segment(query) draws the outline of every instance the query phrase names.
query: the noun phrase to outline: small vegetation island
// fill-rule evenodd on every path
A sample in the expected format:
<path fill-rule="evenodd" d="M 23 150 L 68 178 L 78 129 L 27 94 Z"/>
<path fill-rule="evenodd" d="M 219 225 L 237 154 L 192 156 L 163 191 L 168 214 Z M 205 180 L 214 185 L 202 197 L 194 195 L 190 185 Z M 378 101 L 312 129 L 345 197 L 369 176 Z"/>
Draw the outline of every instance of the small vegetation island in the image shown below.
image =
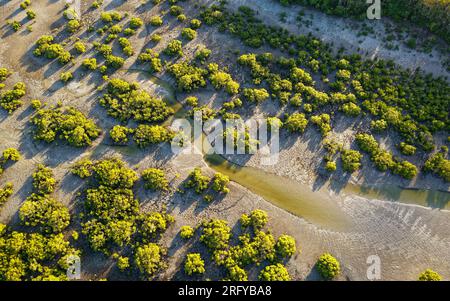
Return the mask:
<path fill-rule="evenodd" d="M 201 281 L 282 281 L 397 280 L 430 281 L 450 280 L 450 210 L 450 111 L 449 8 L 447 0 L 381 0 L 382 19 L 368 20 L 366 1 L 278 0 L 221 1 L 189 0 L 101 0 L 76 2 L 23 0 L 1 3 L 0 54 L 0 281 L 122 280 Z M 215 136 L 234 143 L 235 154 L 173 151 L 174 141 L 184 147 L 191 137 L 173 126 L 175 120 L 184 118 L 190 125 L 199 112 L 203 123 L 261 119 L 279 140 L 277 159 L 272 165 L 262 164 L 264 142 L 261 135 L 251 136 L 248 124 L 241 132 L 229 127 Z M 381 274 L 366 272 L 381 261 Z M 239 145 L 245 149 L 245 155 L 238 152 Z M 203 129 L 206 137 L 212 130 Z"/>

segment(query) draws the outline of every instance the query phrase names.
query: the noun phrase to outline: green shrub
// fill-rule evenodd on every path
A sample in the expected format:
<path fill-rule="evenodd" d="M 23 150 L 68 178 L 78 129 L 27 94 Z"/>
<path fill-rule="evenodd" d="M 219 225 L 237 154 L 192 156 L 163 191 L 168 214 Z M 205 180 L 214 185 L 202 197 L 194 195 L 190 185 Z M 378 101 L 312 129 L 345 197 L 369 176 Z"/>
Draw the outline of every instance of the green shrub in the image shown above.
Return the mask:
<path fill-rule="evenodd" d="M 197 107 L 198 105 L 198 98 L 194 96 L 190 96 L 185 99 L 186 104 L 192 107 Z"/>
<path fill-rule="evenodd" d="M 430 269 L 426 269 L 425 271 L 420 274 L 418 280 L 421 281 L 441 281 L 442 279 L 442 277 L 436 272 Z"/>
<path fill-rule="evenodd" d="M 246 99 L 252 102 L 260 103 L 268 99 L 270 95 L 269 94 L 266 89 L 262 88 L 259 89 L 255 88 L 246 88 L 243 90 L 243 94 Z"/>
<path fill-rule="evenodd" d="M 74 45 L 74 50 L 75 48 L 78 53 L 85 53 L 86 51 L 86 45 L 82 42 L 76 42 Z"/>
<path fill-rule="evenodd" d="M 43 196 L 35 194 L 31 194 L 22 205 L 19 211 L 19 217 L 24 225 L 34 227 L 39 227 L 44 233 L 58 233 L 64 230 L 70 224 L 70 215 L 67 208 L 59 202 L 47 196 Z"/>
<path fill-rule="evenodd" d="M 342 105 L 341 109 L 344 114 L 348 116 L 354 117 L 358 116 L 361 112 L 361 108 L 356 104 L 352 102 L 350 102 Z"/>
<path fill-rule="evenodd" d="M 198 33 L 194 30 L 190 28 L 184 28 L 182 31 L 182 37 L 188 40 L 192 40 L 196 38 L 197 34 Z"/>
<path fill-rule="evenodd" d="M 211 52 L 212 51 L 206 48 L 202 48 L 204 49 L 198 50 L 195 54 L 195 58 L 201 61 L 204 61 L 210 56 Z"/>
<path fill-rule="evenodd" d="M 289 115 L 284 124 L 285 127 L 291 132 L 298 132 L 303 133 L 306 128 L 308 124 L 308 121 L 303 113 L 294 113 L 291 115 Z"/>
<path fill-rule="evenodd" d="M 36 115 L 31 119 L 32 123 L 35 127 L 34 139 L 39 140 L 43 140 L 47 142 L 52 142 L 57 138 L 65 140 L 71 145 L 79 147 L 91 145 L 92 141 L 98 137 L 100 133 L 100 130 L 93 121 L 85 117 L 83 113 L 72 107 L 57 107 L 59 108 L 42 109 L 38 110 Z"/>
<path fill-rule="evenodd" d="M 434 173 L 443 179 L 447 182 L 450 182 L 450 160 L 446 159 L 445 160 L 445 156 L 444 152 L 440 152 L 430 156 L 425 163 L 423 169 L 426 172 L 430 172 Z"/>
<path fill-rule="evenodd" d="M 63 234 L 45 235 L 36 232 L 28 233 L 7 230 L 5 225 L 0 224 L 0 234 L 2 241 L 0 248 L 0 257 L 9 259 L 3 262 L 0 268 L 0 281 L 59 281 L 68 280 L 67 275 L 68 262 L 69 256 L 79 255 L 81 253 L 71 246 L 69 241 L 65 240 Z"/>
<path fill-rule="evenodd" d="M 92 169 L 93 165 L 94 165 L 92 161 L 88 159 L 82 159 L 74 164 L 71 169 L 71 173 L 78 176 L 83 179 L 88 177 L 92 176 Z"/>
<path fill-rule="evenodd" d="M 157 190 L 168 190 L 169 188 L 169 182 L 166 178 L 163 170 L 155 168 L 151 168 L 144 170 L 142 173 L 142 177 L 145 183 L 145 187 L 146 189 Z"/>
<path fill-rule="evenodd" d="M 117 56 L 112 55 L 108 55 L 106 58 L 106 62 L 105 62 L 108 67 L 111 67 L 117 69 L 123 66 L 125 62 L 126 61 L 122 58 Z"/>
<path fill-rule="evenodd" d="M 167 46 L 164 51 L 164 53 L 170 56 L 181 56 L 183 55 L 182 48 L 182 42 L 179 40 L 172 40 Z"/>
<path fill-rule="evenodd" d="M 326 114 L 322 114 L 320 115 L 312 116 L 310 119 L 312 123 L 318 126 L 320 130 L 323 137 L 327 136 L 328 134 L 331 130 L 330 119 L 330 115 Z"/>
<path fill-rule="evenodd" d="M 31 20 L 36 18 L 36 13 L 31 9 L 30 9 L 26 11 L 27 17 L 27 18 Z"/>
<path fill-rule="evenodd" d="M 207 189 L 210 179 L 210 178 L 202 174 L 201 169 L 197 167 L 189 174 L 188 180 L 185 184 L 185 187 L 190 188 L 194 188 L 196 192 L 196 193 L 200 194 Z"/>
<path fill-rule="evenodd" d="M 320 256 L 318 260 L 316 265 L 318 271 L 322 277 L 328 280 L 335 278 L 340 272 L 340 264 L 337 259 L 332 256 L 332 255 L 328 253 L 324 253 L 324 254 Z"/>
<path fill-rule="evenodd" d="M 336 171 L 337 168 L 336 163 L 337 162 L 331 161 L 327 161 L 326 164 L 325 169 L 330 172 L 332 172 Z"/>
<path fill-rule="evenodd" d="M 82 66 L 86 68 L 86 69 L 93 70 L 97 69 L 97 62 L 95 58 L 92 58 L 88 59 L 84 59 L 82 63 Z"/>
<path fill-rule="evenodd" d="M 115 125 L 110 131 L 109 134 L 111 138 L 115 143 L 120 144 L 125 144 L 129 142 L 128 136 L 134 132 L 133 130 L 124 126 L 119 125 Z"/>
<path fill-rule="evenodd" d="M 144 24 L 142 20 L 138 17 L 132 17 L 130 20 L 130 28 L 135 29 L 139 28 Z"/>
<path fill-rule="evenodd" d="M 190 22 L 190 27 L 195 30 L 199 28 L 200 28 L 201 24 L 202 24 L 200 20 L 196 19 L 192 19 Z"/>
<path fill-rule="evenodd" d="M 163 23 L 163 21 L 161 17 L 159 16 L 153 16 L 152 18 L 151 16 L 149 23 L 153 26 L 161 26 Z"/>
<path fill-rule="evenodd" d="M 194 235 L 194 229 L 192 227 L 185 225 L 187 226 L 182 226 L 180 229 L 180 237 L 184 239 L 188 239 L 193 237 Z"/>
<path fill-rule="evenodd" d="M 155 275 L 157 271 L 163 267 L 162 262 L 162 258 L 163 252 L 161 248 L 157 244 L 153 243 L 148 243 L 137 248 L 134 257 L 135 263 L 140 272 L 144 275 L 148 277 Z"/>
<path fill-rule="evenodd" d="M 164 142 L 168 142 L 172 140 L 174 136 L 173 132 L 161 126 L 157 125 L 152 126 L 148 125 L 139 125 L 136 129 L 134 135 L 134 140 L 139 147 L 145 147 L 151 144 L 155 144 Z"/>
<path fill-rule="evenodd" d="M 217 250 L 226 248 L 231 237 L 231 229 L 228 225 L 226 221 L 217 219 L 213 219 L 203 224 L 202 234 L 200 237 L 200 241 L 207 247 L 212 250 Z"/>
<path fill-rule="evenodd" d="M 227 185 L 230 181 L 229 177 L 220 173 L 216 173 L 213 178 L 213 182 L 212 186 L 213 190 L 219 192 L 227 194 L 230 190 L 227 186 Z"/>
<path fill-rule="evenodd" d="M 260 273 L 259 276 L 259 280 L 264 281 L 290 281 L 291 279 L 289 274 L 287 270 L 282 264 L 278 263 L 277 264 L 271 265 L 266 266 Z"/>
<path fill-rule="evenodd" d="M 73 74 L 69 71 L 67 72 L 62 72 L 60 75 L 60 80 L 64 82 L 66 82 L 72 79 L 73 78 Z"/>
<path fill-rule="evenodd" d="M 118 159 L 112 158 L 114 159 L 104 160 L 99 162 L 94 165 L 93 170 L 93 175 L 100 185 L 113 188 L 131 188 L 138 179 L 138 176 L 136 172 L 128 168 L 126 168 L 125 163 Z"/>
<path fill-rule="evenodd" d="M 284 234 L 279 237 L 275 246 L 277 253 L 282 257 L 290 257 L 295 254 L 296 250 L 297 251 L 295 239 L 292 237 L 288 235 Z"/>
<path fill-rule="evenodd" d="M 174 76 L 177 82 L 177 87 L 181 90 L 188 92 L 201 87 L 205 87 L 206 85 L 205 75 L 207 74 L 207 70 L 195 66 L 184 62 L 181 63 L 177 63 L 170 66 L 168 70 L 169 73 Z"/>
<path fill-rule="evenodd" d="M 183 13 L 183 8 L 179 6 L 175 5 L 172 5 L 169 10 L 169 13 L 173 16 L 177 16 Z"/>
<path fill-rule="evenodd" d="M 10 71 L 6 68 L 0 68 L 0 82 L 4 81 L 10 74 Z"/>
<path fill-rule="evenodd" d="M 254 230 L 258 230 L 261 229 L 267 224 L 268 220 L 268 216 L 267 212 L 259 209 L 255 209 L 249 214 L 251 215 L 244 214 L 242 215 L 240 220 L 241 224 L 244 228 L 251 226 Z"/>
<path fill-rule="evenodd" d="M 36 193 L 43 195 L 51 194 L 54 190 L 56 186 L 56 181 L 53 177 L 53 172 L 48 168 L 41 164 L 39 164 L 36 171 L 33 174 L 33 186 Z"/>
<path fill-rule="evenodd" d="M 13 193 L 13 184 L 11 183 L 6 183 L 6 185 L 2 188 L 0 188 L 0 207 L 4 204 L 5 204 L 8 199 Z"/>
<path fill-rule="evenodd" d="M 203 274 L 205 271 L 204 262 L 201 257 L 199 253 L 188 253 L 186 257 L 184 268 L 186 274 L 190 276 L 193 274 Z"/>
<path fill-rule="evenodd" d="M 67 24 L 67 30 L 71 33 L 73 33 L 77 31 L 81 26 L 80 22 L 79 21 L 74 19 L 75 20 L 70 20 Z"/>
<path fill-rule="evenodd" d="M 398 145 L 398 149 L 402 152 L 401 153 L 405 155 L 410 156 L 414 155 L 416 152 L 416 147 L 415 147 L 404 142 L 402 142 Z"/>
<path fill-rule="evenodd" d="M 21 99 L 26 93 L 26 87 L 24 83 L 20 82 L 19 82 L 14 85 L 12 90 L 8 90 L 2 93 L 0 93 L 0 106 L 4 109 L 8 111 L 8 113 L 12 113 L 20 107 L 21 107 L 23 103 Z"/>
<path fill-rule="evenodd" d="M 341 158 L 343 165 L 343 169 L 348 172 L 354 172 L 359 169 L 360 169 L 361 165 L 362 154 L 359 152 L 355 150 L 343 150 L 341 154 Z"/>
<path fill-rule="evenodd" d="M 2 154 L 3 160 L 4 162 L 9 160 L 13 161 L 17 162 L 16 161 L 20 160 L 21 156 L 20 152 L 17 149 L 13 148 L 7 148 L 9 149 L 5 149 Z"/>
<path fill-rule="evenodd" d="M 153 97 L 145 91 L 140 89 L 138 85 L 129 83 L 120 79 L 111 79 L 107 86 L 107 91 L 100 100 L 100 104 L 106 108 L 109 115 L 120 120 L 125 121 L 132 119 L 143 122 L 161 122 L 167 119 L 174 111 L 161 99 Z"/>

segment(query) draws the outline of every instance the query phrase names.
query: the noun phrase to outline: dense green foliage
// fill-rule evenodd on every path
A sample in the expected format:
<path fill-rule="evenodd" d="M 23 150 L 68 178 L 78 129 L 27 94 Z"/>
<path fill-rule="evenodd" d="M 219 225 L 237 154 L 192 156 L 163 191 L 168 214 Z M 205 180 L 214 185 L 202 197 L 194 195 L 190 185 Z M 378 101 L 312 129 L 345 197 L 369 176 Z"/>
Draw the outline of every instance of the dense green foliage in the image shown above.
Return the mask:
<path fill-rule="evenodd" d="M 58 233 L 65 229 L 70 224 L 70 215 L 67 208 L 59 202 L 47 195 L 32 194 L 22 205 L 19 211 L 19 216 L 24 225 L 34 227 L 38 227 L 43 233 Z"/>
<path fill-rule="evenodd" d="M 202 68 L 193 65 L 186 62 L 178 63 L 171 65 L 168 69 L 169 73 L 173 75 L 176 79 L 178 88 L 184 91 L 189 92 L 195 89 L 206 86 L 206 81 L 205 76 L 207 75 L 208 71 Z"/>
<path fill-rule="evenodd" d="M 260 272 L 259 276 L 259 280 L 264 281 L 290 281 L 291 279 L 289 274 L 287 270 L 282 264 L 278 263 L 274 265 L 271 265 L 267 266 Z"/>
<path fill-rule="evenodd" d="M 382 5 L 382 12 L 383 16 L 387 16 L 392 18 L 397 21 L 409 21 L 422 26 L 441 37 L 450 43 L 450 9 L 446 0 L 420 0 L 416 1 L 408 0 L 385 0 Z M 349 16 L 359 18 L 365 18 L 367 10 L 369 6 L 365 1 L 351 0 L 347 1 L 329 0 L 279 0 L 282 4 L 286 5 L 295 3 L 314 7 L 323 11 L 328 14 L 336 15 L 344 17 Z"/>
<path fill-rule="evenodd" d="M 86 190 L 84 197 L 85 212 L 82 224 L 82 232 L 87 239 L 91 248 L 95 251 L 100 251 L 108 255 L 131 248 L 135 266 L 145 278 L 151 277 L 164 266 L 163 256 L 166 252 L 153 241 L 174 221 L 173 217 L 163 212 L 140 212 L 138 200 L 134 196 L 132 188 L 138 179 L 137 173 L 126 166 L 124 162 L 114 158 L 96 162 L 84 161 L 77 163 L 72 172 L 88 177 L 92 177 L 94 181 L 90 188 Z M 128 269 L 129 263 L 126 256 L 116 257 L 118 266 L 122 270 Z"/>
<path fill-rule="evenodd" d="M 39 38 L 36 42 L 36 47 L 33 53 L 36 56 L 44 56 L 49 59 L 53 59 L 58 58 L 59 63 L 65 64 L 70 61 L 72 57 L 70 53 L 66 50 L 64 48 L 61 44 L 53 43 L 54 39 L 53 36 L 48 35 L 44 35 Z"/>
<path fill-rule="evenodd" d="M 66 272 L 70 256 L 79 256 L 79 251 L 72 247 L 64 238 L 63 234 L 47 235 L 43 235 L 39 233 L 25 233 L 14 231 L 9 231 L 4 224 L 0 224 L 0 281 L 36 280 L 41 281 L 45 280 L 50 281 L 67 280 Z"/>
<path fill-rule="evenodd" d="M 400 159 L 394 158 L 392 154 L 385 150 L 381 149 L 378 143 L 372 135 L 368 134 L 361 133 L 356 135 L 356 139 L 355 140 L 357 144 L 362 150 L 370 155 L 373 162 L 376 167 L 379 171 L 385 171 L 389 169 L 394 173 L 398 174 L 406 179 L 411 179 L 415 177 L 418 172 L 416 166 L 411 163 L 407 161 L 401 161 Z"/>
<path fill-rule="evenodd" d="M 92 120 L 87 118 L 83 113 L 72 107 L 52 107 L 48 109 L 39 109 L 31 121 L 35 127 L 35 133 L 34 138 L 38 140 L 43 140 L 47 142 L 52 142 L 57 138 L 65 140 L 71 145 L 79 147 L 91 145 L 92 141 L 98 137 L 100 133 L 100 130 Z"/>
<path fill-rule="evenodd" d="M 141 122 L 161 122 L 168 118 L 169 115 L 173 114 L 173 110 L 162 100 L 152 96 L 145 91 L 139 88 L 139 85 L 135 83 L 129 83 L 120 79 L 111 79 L 107 86 L 107 91 L 100 100 L 100 104 L 108 109 L 108 114 L 123 121 L 131 119 Z"/>
<path fill-rule="evenodd" d="M 184 268 L 186 274 L 190 276 L 194 274 L 203 274 L 205 271 L 204 262 L 199 253 L 188 253 L 186 257 Z"/>
<path fill-rule="evenodd" d="M 128 136 L 133 133 L 134 133 L 134 130 L 120 125 L 116 125 L 110 130 L 109 134 L 111 138 L 115 143 L 120 144 L 125 144 L 129 141 Z"/>
<path fill-rule="evenodd" d="M 201 169 L 199 168 L 195 168 L 189 175 L 187 182 L 185 183 L 185 187 L 190 188 L 194 188 L 197 193 L 200 194 L 208 188 L 208 186 L 210 179 L 208 176 L 202 174 Z"/>
<path fill-rule="evenodd" d="M 361 164 L 362 154 L 355 150 L 343 150 L 341 154 L 341 158 L 343 165 L 343 169 L 346 171 L 350 172 L 354 172 L 360 168 Z"/>
<path fill-rule="evenodd" d="M 6 183 L 6 185 L 2 188 L 0 188 L 0 207 L 4 204 L 5 204 L 8 199 L 13 193 L 13 184 L 11 183 Z"/>
<path fill-rule="evenodd" d="M 436 272 L 430 269 L 426 269 L 425 271 L 420 274 L 418 280 L 421 281 L 441 281 L 442 279 L 441 275 L 440 275 Z"/>
<path fill-rule="evenodd" d="M 238 60 L 239 64 L 250 67 L 253 81 L 257 85 L 266 82 L 272 93 L 284 104 L 293 92 L 302 93 L 305 113 L 337 105 L 347 114 L 353 116 L 361 110 L 372 118 L 384 121 L 377 124 L 385 128 L 390 127 L 398 132 L 407 143 L 429 151 L 433 149 L 434 144 L 432 132 L 448 129 L 450 125 L 448 113 L 449 94 L 449 85 L 441 78 L 434 78 L 430 75 L 425 76 L 422 72 L 411 73 L 397 66 L 392 62 L 380 60 L 374 61 L 365 61 L 358 55 L 334 55 L 329 46 L 312 36 L 295 36 L 283 29 L 266 25 L 256 18 L 254 11 L 247 7 L 240 7 L 238 12 L 229 12 L 222 6 L 212 6 L 203 10 L 201 14 L 203 22 L 209 25 L 217 25 L 221 31 L 227 31 L 241 39 L 246 45 L 257 48 L 266 45 L 279 49 L 286 55 L 277 59 L 271 54 L 249 54 L 241 56 Z M 306 73 L 294 68 L 311 70 L 321 76 L 325 87 L 324 91 L 318 91 Z M 332 75 L 336 72 L 336 81 L 330 81 L 328 76 Z"/>
<path fill-rule="evenodd" d="M 142 177 L 145 183 L 145 188 L 153 190 L 168 190 L 169 188 L 169 181 L 166 179 L 164 171 L 160 169 L 154 168 L 150 168 L 145 170 L 142 172 Z"/>
<path fill-rule="evenodd" d="M 324 254 L 320 256 L 317 262 L 317 269 L 323 278 L 328 279 L 332 279 L 336 277 L 340 272 L 340 264 L 337 259 L 332 256 L 332 255 L 328 253 L 324 253 Z"/>
<path fill-rule="evenodd" d="M 24 83 L 20 82 L 19 82 L 14 85 L 12 90 L 7 90 L 3 92 L 0 92 L 0 106 L 4 109 L 11 113 L 18 109 L 22 104 L 21 98 L 26 94 L 26 87 Z M 5 78 L 6 77 L 8 73 L 4 74 Z"/>
<path fill-rule="evenodd" d="M 306 128 L 307 124 L 308 126 L 308 121 L 303 113 L 294 113 L 290 115 L 289 115 L 284 123 L 284 126 L 291 132 L 298 132 L 303 133 Z"/>
<path fill-rule="evenodd" d="M 184 239 L 188 239 L 193 237 L 195 231 L 192 227 L 185 225 L 180 228 L 180 237 Z"/>
<path fill-rule="evenodd" d="M 157 125 L 147 125 L 140 125 L 135 129 L 134 136 L 134 140 L 139 147 L 146 147 L 152 144 L 156 144 L 164 142 L 168 142 L 172 140 L 175 134 L 171 130 L 161 126 Z"/>
<path fill-rule="evenodd" d="M 444 148 L 442 151 L 431 155 L 425 163 L 423 168 L 425 172 L 430 172 L 434 173 L 443 179 L 447 182 L 450 182 L 450 160 L 446 159 L 445 154 L 449 151 Z"/>
<path fill-rule="evenodd" d="M 33 174 L 33 183 L 34 193 L 24 201 L 19 211 L 19 216 L 24 225 L 39 228 L 41 232 L 48 233 L 58 233 L 64 230 L 70 223 L 70 215 L 67 207 L 62 204 L 51 197 L 50 194 L 54 192 L 56 185 L 56 180 L 54 179 L 52 170 L 39 163 L 36 171 Z"/>

